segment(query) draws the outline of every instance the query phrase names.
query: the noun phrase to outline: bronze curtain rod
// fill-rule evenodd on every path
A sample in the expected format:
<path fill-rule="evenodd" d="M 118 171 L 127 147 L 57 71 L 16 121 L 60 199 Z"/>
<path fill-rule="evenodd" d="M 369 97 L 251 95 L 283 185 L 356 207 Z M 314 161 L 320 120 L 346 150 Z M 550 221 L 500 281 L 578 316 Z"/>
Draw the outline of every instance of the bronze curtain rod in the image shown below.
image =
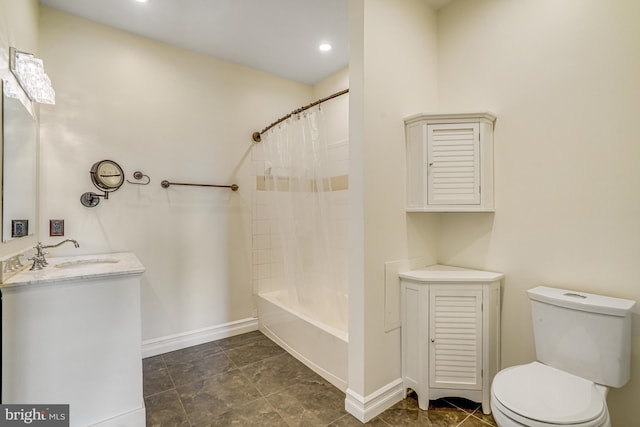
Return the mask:
<path fill-rule="evenodd" d="M 324 102 L 348 93 L 349 89 L 347 89 L 340 91 L 307 105 L 299 108 L 284 116 L 269 125 L 259 132 L 255 132 L 252 134 L 252 138 L 255 143 L 261 142 L 261 135 L 269 130 L 278 124 L 286 120 L 292 116 Z"/>

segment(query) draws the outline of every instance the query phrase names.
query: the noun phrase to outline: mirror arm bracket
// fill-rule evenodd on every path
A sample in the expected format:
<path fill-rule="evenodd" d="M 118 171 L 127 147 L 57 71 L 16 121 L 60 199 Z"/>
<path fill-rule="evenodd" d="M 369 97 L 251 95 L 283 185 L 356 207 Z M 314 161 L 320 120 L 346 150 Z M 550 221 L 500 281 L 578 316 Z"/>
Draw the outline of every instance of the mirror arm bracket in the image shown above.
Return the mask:
<path fill-rule="evenodd" d="M 86 192 L 81 195 L 80 200 L 82 205 L 86 207 L 94 207 L 98 205 L 102 196 L 105 200 L 109 198 L 109 192 L 104 192 L 104 194 L 100 194 L 93 192 Z"/>

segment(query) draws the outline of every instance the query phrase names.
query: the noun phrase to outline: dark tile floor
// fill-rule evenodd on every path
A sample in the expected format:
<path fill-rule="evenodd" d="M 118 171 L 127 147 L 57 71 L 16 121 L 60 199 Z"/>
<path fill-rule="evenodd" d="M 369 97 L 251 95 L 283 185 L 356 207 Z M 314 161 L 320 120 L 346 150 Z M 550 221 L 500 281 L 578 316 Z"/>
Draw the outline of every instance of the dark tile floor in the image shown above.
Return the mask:
<path fill-rule="evenodd" d="M 148 426 L 276 426 L 291 427 L 332 426 L 339 427 L 363 425 L 344 410 L 344 394 L 287 353 L 261 333 L 257 331 L 144 359 L 144 392 Z M 402 426 L 442 426 L 479 427 L 496 426 L 492 417 L 483 415 L 478 404 L 462 399 L 442 399 L 431 402 L 429 411 L 419 410 L 415 396 L 410 396 L 366 424 L 375 427 Z"/>

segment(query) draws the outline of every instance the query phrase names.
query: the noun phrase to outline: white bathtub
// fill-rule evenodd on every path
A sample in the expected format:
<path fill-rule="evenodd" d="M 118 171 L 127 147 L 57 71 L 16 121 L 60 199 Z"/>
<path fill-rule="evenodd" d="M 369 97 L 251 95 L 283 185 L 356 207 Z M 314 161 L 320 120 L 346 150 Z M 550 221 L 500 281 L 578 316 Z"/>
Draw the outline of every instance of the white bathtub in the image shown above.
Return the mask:
<path fill-rule="evenodd" d="M 347 324 L 341 325 L 335 319 L 315 320 L 290 304 L 285 290 L 258 294 L 258 307 L 259 327 L 262 332 L 311 369 L 344 392 L 347 388 L 348 344 Z"/>

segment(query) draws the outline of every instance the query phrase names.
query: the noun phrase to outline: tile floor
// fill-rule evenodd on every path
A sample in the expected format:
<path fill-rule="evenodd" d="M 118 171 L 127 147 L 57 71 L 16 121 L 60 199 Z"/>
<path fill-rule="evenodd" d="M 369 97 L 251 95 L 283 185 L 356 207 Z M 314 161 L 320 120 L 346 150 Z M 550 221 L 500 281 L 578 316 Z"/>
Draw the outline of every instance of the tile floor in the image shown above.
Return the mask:
<path fill-rule="evenodd" d="M 357 426 L 364 425 L 344 410 L 344 394 L 287 353 L 261 333 L 257 331 L 144 359 L 144 392 L 148 426 L 280 426 L 287 427 L 336 426 Z M 410 396 L 366 424 L 376 427 L 399 426 L 442 426 L 481 427 L 496 426 L 492 417 L 483 415 L 478 404 L 462 399 L 442 399 L 431 402 L 429 411 L 418 410 L 416 396 Z"/>

